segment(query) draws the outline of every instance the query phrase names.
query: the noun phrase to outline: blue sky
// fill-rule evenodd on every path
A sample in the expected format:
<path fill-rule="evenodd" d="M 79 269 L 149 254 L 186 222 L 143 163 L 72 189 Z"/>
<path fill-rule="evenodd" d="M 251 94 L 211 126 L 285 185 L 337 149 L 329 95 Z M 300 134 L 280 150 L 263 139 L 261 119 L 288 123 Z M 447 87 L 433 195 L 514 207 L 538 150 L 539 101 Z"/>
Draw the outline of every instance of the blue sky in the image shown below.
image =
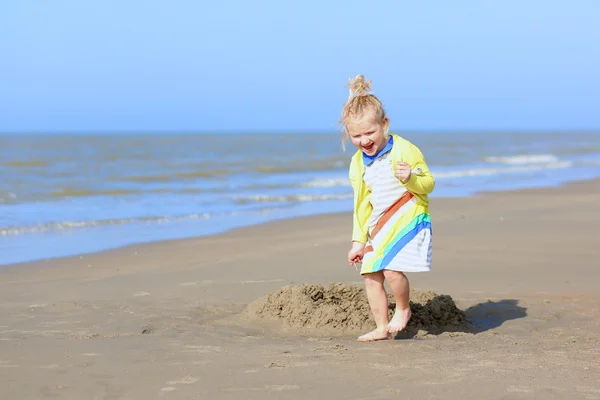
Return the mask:
<path fill-rule="evenodd" d="M 339 111 L 348 94 L 344 86 L 348 78 L 362 72 L 373 81 L 373 89 L 385 104 L 395 130 L 489 130 L 600 129 L 600 53 L 600 3 L 593 1 L 556 2 L 531 0 L 427 2 L 371 1 L 233 1 L 212 2 L 193 0 L 154 1 L 6 0 L 0 2 L 0 132 L 169 131 L 336 131 Z"/>

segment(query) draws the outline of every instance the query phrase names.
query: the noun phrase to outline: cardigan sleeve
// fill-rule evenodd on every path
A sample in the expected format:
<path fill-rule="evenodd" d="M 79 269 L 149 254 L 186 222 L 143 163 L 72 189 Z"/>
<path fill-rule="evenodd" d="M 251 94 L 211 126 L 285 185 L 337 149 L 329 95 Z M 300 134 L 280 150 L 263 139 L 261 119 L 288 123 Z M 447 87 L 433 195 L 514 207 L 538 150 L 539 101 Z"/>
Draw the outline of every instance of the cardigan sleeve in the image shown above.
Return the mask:
<path fill-rule="evenodd" d="M 411 166 L 412 171 L 409 179 L 405 186 L 407 190 L 415 194 L 428 195 L 434 190 L 435 184 L 435 180 L 428 167 L 422 153 L 418 147 L 411 143 L 408 143 L 408 149 L 406 162 Z"/>
<path fill-rule="evenodd" d="M 368 219 L 371 213 L 369 196 L 358 170 L 359 168 L 354 158 L 353 157 L 349 171 L 349 178 L 354 194 L 353 224 L 352 239 L 353 242 L 366 243 L 368 238 Z"/>

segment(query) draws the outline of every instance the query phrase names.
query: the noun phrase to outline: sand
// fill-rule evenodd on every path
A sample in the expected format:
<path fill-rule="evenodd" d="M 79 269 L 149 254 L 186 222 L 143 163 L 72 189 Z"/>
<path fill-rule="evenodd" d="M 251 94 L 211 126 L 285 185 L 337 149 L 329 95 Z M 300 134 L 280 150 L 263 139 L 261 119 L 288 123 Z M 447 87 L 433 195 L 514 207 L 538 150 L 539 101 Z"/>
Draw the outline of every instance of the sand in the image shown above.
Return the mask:
<path fill-rule="evenodd" d="M 409 274 L 415 315 L 410 331 L 387 342 L 357 343 L 357 332 L 370 327 L 359 274 L 345 262 L 352 219 L 348 213 L 294 219 L 241 229 L 216 236 L 153 243 L 97 253 L 0 268 L 0 399 L 294 399 L 317 398 L 372 399 L 438 399 L 469 398 L 496 399 L 600 399 L 600 211 L 600 181 L 588 181 L 555 188 L 484 194 L 468 199 L 436 199 L 431 203 L 435 237 L 432 273 Z"/>
<path fill-rule="evenodd" d="M 250 323 L 263 320 L 271 321 L 281 328 L 288 328 L 297 333 L 301 332 L 314 336 L 342 334 L 354 334 L 370 330 L 374 327 L 374 320 L 371 313 L 364 288 L 356 285 L 334 283 L 326 285 L 305 284 L 301 285 L 288 285 L 253 302 L 244 311 L 244 315 Z M 413 336 L 417 334 L 438 334 L 448 331 L 469 331 L 470 327 L 464 312 L 457 308 L 450 295 L 439 295 L 433 292 L 410 291 L 410 304 L 412 315 L 407 328 L 408 335 Z M 395 301 L 392 295 L 388 294 L 389 317 L 391 321 L 395 307 Z"/>

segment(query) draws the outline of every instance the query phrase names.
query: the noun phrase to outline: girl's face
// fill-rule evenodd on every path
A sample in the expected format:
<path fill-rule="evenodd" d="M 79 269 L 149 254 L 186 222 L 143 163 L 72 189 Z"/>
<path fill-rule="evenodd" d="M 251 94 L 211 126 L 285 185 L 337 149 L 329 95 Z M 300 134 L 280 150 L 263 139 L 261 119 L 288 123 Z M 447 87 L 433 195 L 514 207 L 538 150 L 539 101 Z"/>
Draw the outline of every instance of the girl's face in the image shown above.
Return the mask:
<path fill-rule="evenodd" d="M 352 119 L 346 126 L 346 131 L 352 142 L 357 148 L 369 156 L 374 156 L 387 145 L 387 139 L 385 136 L 385 128 L 387 124 L 387 119 L 378 123 L 372 114 L 373 113 L 367 113 L 361 117 Z"/>

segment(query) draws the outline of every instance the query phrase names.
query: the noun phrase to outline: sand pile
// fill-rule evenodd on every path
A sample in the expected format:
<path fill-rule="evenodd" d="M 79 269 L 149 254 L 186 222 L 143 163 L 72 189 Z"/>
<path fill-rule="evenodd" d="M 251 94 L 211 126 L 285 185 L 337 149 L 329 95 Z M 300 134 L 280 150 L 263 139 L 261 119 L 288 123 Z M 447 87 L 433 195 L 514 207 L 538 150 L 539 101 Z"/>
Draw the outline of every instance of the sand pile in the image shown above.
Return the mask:
<path fill-rule="evenodd" d="M 252 319 L 261 319 L 277 321 L 286 326 L 305 330 L 322 329 L 350 332 L 372 329 L 375 325 L 371 315 L 365 291 L 362 287 L 356 285 L 332 284 L 326 286 L 306 284 L 286 286 L 255 301 L 247 307 L 245 314 Z M 464 330 L 467 326 L 467 320 L 464 312 L 458 309 L 450 296 L 427 292 L 411 291 L 411 304 L 412 317 L 406 330 L 414 332 L 421 330 L 434 334 L 450 331 Z M 393 296 L 389 295 L 390 308 L 389 315 L 391 319 L 395 306 Z"/>

